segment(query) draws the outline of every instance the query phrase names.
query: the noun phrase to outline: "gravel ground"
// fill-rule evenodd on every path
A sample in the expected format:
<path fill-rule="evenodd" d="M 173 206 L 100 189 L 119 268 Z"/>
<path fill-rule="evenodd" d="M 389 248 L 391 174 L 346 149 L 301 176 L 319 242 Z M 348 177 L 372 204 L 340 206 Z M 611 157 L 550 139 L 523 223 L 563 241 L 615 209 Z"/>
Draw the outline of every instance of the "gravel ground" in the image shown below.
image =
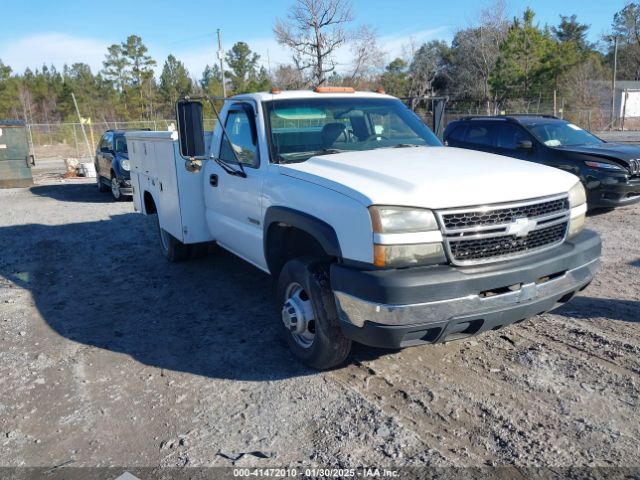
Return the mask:
<path fill-rule="evenodd" d="M 585 292 L 558 311 L 469 340 L 392 352 L 356 346 L 347 366 L 324 374 L 311 371 L 294 361 L 281 337 L 273 283 L 268 276 L 224 251 L 184 264 L 169 264 L 160 256 L 153 220 L 134 213 L 131 202 L 114 203 L 88 180 L 59 180 L 60 164 L 44 161 L 36 172 L 37 185 L 30 189 L 0 190 L 0 408 L 0 466 L 310 466 L 466 466 L 505 465 L 542 467 L 587 466 L 640 466 L 640 205 L 589 217 L 589 226 L 601 233 L 604 243 L 603 263 L 597 278 Z"/>

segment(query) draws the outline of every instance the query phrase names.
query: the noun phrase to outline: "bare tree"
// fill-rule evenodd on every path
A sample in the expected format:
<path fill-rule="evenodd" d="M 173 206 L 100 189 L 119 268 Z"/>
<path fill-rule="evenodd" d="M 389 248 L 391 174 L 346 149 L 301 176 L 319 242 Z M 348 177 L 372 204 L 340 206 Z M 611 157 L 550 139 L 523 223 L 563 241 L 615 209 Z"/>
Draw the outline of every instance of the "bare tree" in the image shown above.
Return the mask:
<path fill-rule="evenodd" d="M 311 80 L 313 84 L 319 85 L 326 81 L 327 75 L 335 70 L 336 64 L 334 57 L 334 52 L 348 41 L 348 35 L 343 26 L 353 20 L 353 14 L 349 0 L 295 0 L 294 5 L 290 8 L 286 20 L 278 19 L 274 27 L 274 33 L 278 42 L 291 48 L 294 52 L 294 57 L 300 59 L 299 70 L 311 70 Z"/>
<path fill-rule="evenodd" d="M 491 114 L 493 100 L 490 85 L 490 77 L 493 71 L 500 53 L 500 46 L 507 34 L 508 24 L 506 17 L 507 10 L 505 0 L 496 0 L 493 4 L 479 13 L 477 24 L 457 32 L 454 37 L 453 46 L 454 57 L 452 61 L 454 66 L 452 74 L 454 78 L 453 84 L 457 86 L 460 91 L 455 93 L 481 97 L 486 105 L 487 114 Z"/>
<path fill-rule="evenodd" d="M 358 85 L 373 75 L 380 72 L 384 68 L 385 58 L 385 52 L 378 47 L 376 30 L 367 25 L 363 25 L 352 34 L 351 52 L 353 56 L 352 71 L 349 82 L 353 85 Z"/>
<path fill-rule="evenodd" d="M 420 97 L 433 94 L 436 80 L 444 75 L 448 65 L 447 60 L 449 49 L 445 41 L 441 41 L 433 40 L 422 45 L 415 53 L 412 61 L 409 67 L 409 76 L 410 80 L 409 95 L 413 98 L 411 107 L 415 108 L 419 101 Z"/>

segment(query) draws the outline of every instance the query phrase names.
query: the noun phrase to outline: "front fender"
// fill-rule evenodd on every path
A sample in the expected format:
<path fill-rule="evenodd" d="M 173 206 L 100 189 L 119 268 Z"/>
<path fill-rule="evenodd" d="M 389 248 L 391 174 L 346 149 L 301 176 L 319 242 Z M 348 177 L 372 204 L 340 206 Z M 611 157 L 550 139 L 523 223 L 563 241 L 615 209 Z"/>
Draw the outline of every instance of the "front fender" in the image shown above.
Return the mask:
<path fill-rule="evenodd" d="M 342 258 L 342 253 L 337 235 L 334 229 L 327 223 L 311 215 L 291 208 L 279 206 L 271 206 L 265 211 L 264 226 L 264 245 L 265 259 L 267 255 L 267 245 L 269 228 L 274 224 L 281 223 L 297 228 L 307 233 L 317 240 L 328 255 L 338 258 Z"/>

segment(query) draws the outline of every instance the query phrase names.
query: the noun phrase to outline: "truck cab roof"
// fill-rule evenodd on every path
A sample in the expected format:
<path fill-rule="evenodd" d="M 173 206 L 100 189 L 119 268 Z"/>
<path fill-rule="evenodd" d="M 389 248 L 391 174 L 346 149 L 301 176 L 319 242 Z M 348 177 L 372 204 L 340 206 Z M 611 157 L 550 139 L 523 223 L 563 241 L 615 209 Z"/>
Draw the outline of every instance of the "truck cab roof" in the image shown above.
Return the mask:
<path fill-rule="evenodd" d="M 397 100 L 395 97 L 382 93 L 360 91 L 356 91 L 352 93 L 335 92 L 325 93 L 319 93 L 312 90 L 283 90 L 278 93 L 264 92 L 260 92 L 240 94 L 230 97 L 226 100 L 253 100 L 259 102 L 264 102 L 291 99 L 320 98 L 334 97 L 337 98 L 383 98 Z"/>

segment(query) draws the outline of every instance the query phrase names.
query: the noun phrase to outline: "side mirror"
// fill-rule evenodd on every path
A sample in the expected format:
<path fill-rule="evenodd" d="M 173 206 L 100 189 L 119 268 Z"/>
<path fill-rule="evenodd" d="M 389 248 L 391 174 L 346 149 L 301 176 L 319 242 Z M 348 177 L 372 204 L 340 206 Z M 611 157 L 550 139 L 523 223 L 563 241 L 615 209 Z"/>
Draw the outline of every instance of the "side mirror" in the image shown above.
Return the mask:
<path fill-rule="evenodd" d="M 193 100 L 179 100 L 176 104 L 176 115 L 177 121 L 181 155 L 185 158 L 193 158 L 205 156 L 204 128 L 203 121 L 203 106 L 201 102 Z"/>
<path fill-rule="evenodd" d="M 533 144 L 531 140 L 524 140 L 519 142 L 518 141 L 517 148 L 520 149 L 525 150 L 529 150 L 533 149 Z"/>

